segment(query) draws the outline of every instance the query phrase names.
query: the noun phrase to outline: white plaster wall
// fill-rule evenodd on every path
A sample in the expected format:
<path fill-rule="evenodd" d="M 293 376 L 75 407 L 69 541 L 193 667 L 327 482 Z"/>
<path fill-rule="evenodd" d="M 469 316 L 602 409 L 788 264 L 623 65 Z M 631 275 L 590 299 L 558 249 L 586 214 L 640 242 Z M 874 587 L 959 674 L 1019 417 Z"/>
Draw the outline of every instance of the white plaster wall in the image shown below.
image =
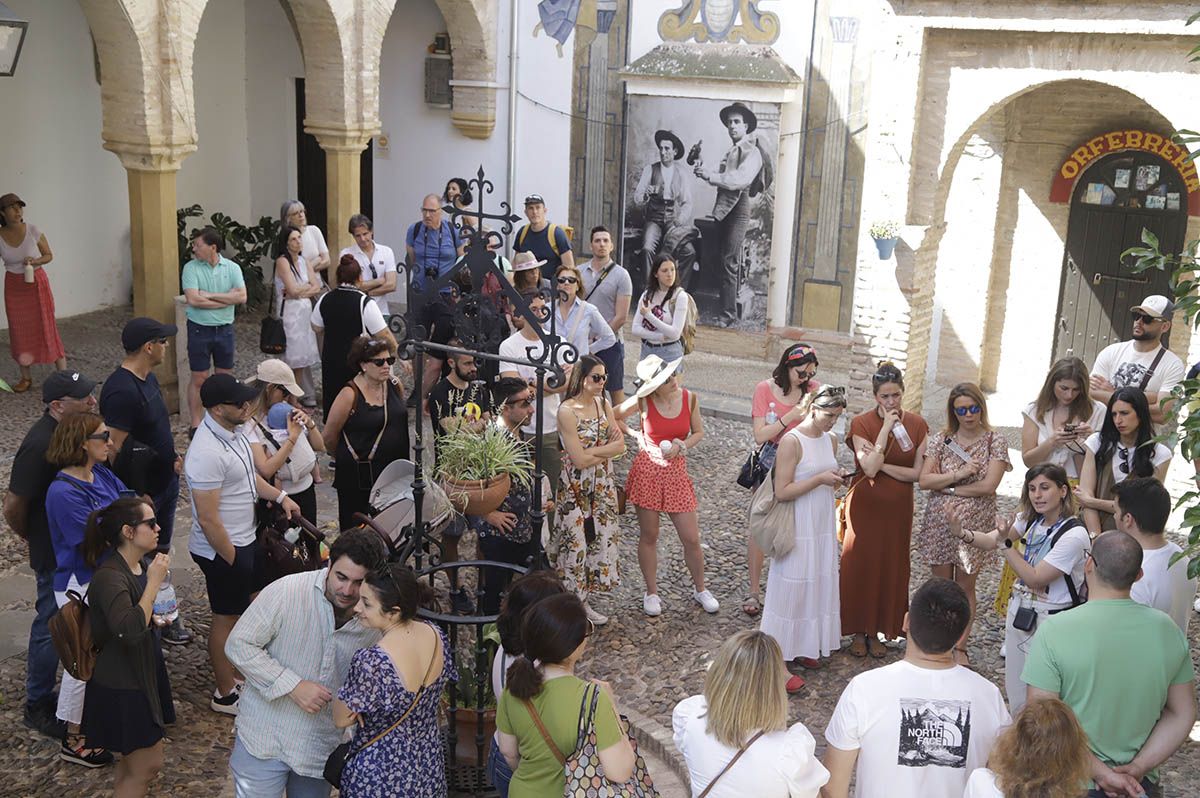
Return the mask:
<path fill-rule="evenodd" d="M 247 118 L 246 0 L 209 0 L 202 17 L 194 49 L 193 76 L 198 150 L 183 161 L 177 180 L 177 202 L 181 208 L 198 202 L 203 208 L 206 218 L 218 210 L 244 223 L 250 221 L 251 189 Z"/>
<path fill-rule="evenodd" d="M 102 149 L 100 88 L 95 79 L 92 44 L 86 20 L 77 3 L 64 0 L 5 0 L 11 10 L 30 24 L 14 78 L 0 78 L 0 108 L 4 108 L 3 145 L 0 149 L 0 193 L 17 192 L 28 204 L 26 218 L 44 233 L 56 257 L 46 268 L 54 292 L 57 316 L 64 317 L 130 301 L 128 196 L 125 172 L 116 157 Z M 7 329 L 7 318 L 0 306 L 0 328 Z"/>
<path fill-rule="evenodd" d="M 451 176 L 473 178 L 481 163 L 496 190 L 484 200 L 487 208 L 498 212 L 500 200 L 508 199 L 520 215 L 523 197 L 534 192 L 544 195 L 552 221 L 567 223 L 570 128 L 571 55 L 573 38 L 564 45 L 564 58 L 558 59 L 553 41 L 542 34 L 535 38 L 531 35 L 538 18 L 536 4 L 521 2 L 518 22 L 518 90 L 522 94 L 517 103 L 517 171 L 513 189 L 507 187 L 510 2 L 501 0 L 495 34 L 498 51 L 496 125 L 491 137 L 482 141 L 464 136 L 450 122 L 450 110 L 424 105 L 424 60 L 434 35 L 447 29 L 434 0 L 417 0 L 398 4 L 384 37 L 381 61 L 380 119 L 391 143 L 388 154 L 374 148 L 374 208 L 377 239 L 402 252 L 406 228 L 418 219 L 421 200 L 426 193 L 440 193 Z"/>
<path fill-rule="evenodd" d="M 279 0 L 243 0 L 245 25 L 243 41 L 245 49 L 245 107 L 248 159 L 253 166 L 249 171 L 250 223 L 264 215 L 277 217 L 283 200 L 295 197 L 297 189 L 295 80 L 304 76 L 304 66 L 300 48 L 291 25 Z"/>

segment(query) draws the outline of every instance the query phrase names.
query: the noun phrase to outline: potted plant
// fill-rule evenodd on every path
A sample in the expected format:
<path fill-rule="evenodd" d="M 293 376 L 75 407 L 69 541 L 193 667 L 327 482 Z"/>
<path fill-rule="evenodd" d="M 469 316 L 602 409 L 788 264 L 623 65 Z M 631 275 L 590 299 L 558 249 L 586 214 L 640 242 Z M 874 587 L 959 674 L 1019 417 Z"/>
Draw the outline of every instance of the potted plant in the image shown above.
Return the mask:
<path fill-rule="evenodd" d="M 449 429 L 439 440 L 435 475 L 442 485 L 452 503 L 459 512 L 470 515 L 484 515 L 497 509 L 509 492 L 513 478 L 525 485 L 530 485 L 533 469 L 529 446 L 495 425 L 466 421 Z"/>
<path fill-rule="evenodd" d="M 461 765 L 483 766 L 477 744 L 477 735 L 482 733 L 484 741 L 483 756 L 486 760 L 486 752 L 496 729 L 496 719 L 497 698 L 493 692 L 488 664 L 495 655 L 499 644 L 499 635 L 493 622 L 483 627 L 484 640 L 483 646 L 487 654 L 480 663 L 476 658 L 476 653 L 470 645 L 459 652 L 456 661 L 459 677 L 457 682 L 447 684 L 442 699 L 442 711 L 448 716 L 452 696 L 456 709 L 454 716 L 456 743 L 454 760 Z M 476 663 L 482 668 L 476 672 Z"/>
<path fill-rule="evenodd" d="M 873 222 L 869 230 L 869 234 L 874 240 L 880 260 L 887 260 L 892 256 L 899 239 L 899 223 L 891 220 Z"/>

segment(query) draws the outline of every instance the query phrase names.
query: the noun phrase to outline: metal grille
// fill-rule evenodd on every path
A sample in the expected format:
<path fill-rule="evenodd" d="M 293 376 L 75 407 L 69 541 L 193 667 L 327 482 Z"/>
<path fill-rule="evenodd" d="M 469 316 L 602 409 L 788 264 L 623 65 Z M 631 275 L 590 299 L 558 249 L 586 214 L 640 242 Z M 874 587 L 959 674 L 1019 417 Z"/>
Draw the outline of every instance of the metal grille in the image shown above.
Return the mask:
<path fill-rule="evenodd" d="M 432 54 L 425 59 L 425 101 L 429 106 L 444 108 L 450 108 L 452 103 L 452 90 L 450 84 L 452 73 L 452 61 L 450 55 Z"/>

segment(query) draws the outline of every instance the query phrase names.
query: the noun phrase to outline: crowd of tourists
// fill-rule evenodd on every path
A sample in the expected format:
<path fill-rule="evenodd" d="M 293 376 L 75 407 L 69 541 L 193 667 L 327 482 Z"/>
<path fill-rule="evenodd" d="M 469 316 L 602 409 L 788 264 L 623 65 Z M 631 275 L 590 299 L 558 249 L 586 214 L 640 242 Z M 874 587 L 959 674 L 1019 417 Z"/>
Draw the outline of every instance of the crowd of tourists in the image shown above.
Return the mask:
<path fill-rule="evenodd" d="M 664 513 L 680 539 L 694 603 L 714 614 L 722 605 L 707 584 L 697 494 L 686 460 L 706 436 L 698 395 L 683 385 L 695 318 L 670 254 L 648 259 L 639 297 L 605 227 L 590 230 L 590 259 L 577 263 L 565 228 L 548 221 L 543 198 L 531 194 L 511 260 L 493 251 L 498 271 L 523 300 L 522 308 L 491 295 L 504 328 L 489 352 L 456 348 L 454 304 L 472 288 L 456 269 L 480 220 L 442 208 L 469 208 L 468 183 L 457 179 L 424 199 L 399 261 L 361 213 L 347 222 L 354 243 L 335 259 L 297 201 L 282 206 L 271 314 L 281 322 L 287 346 L 235 378 L 234 308 L 247 300 L 240 266 L 222 257 L 218 232 L 197 230 L 181 280 L 187 303 L 187 451 L 179 454 L 156 373 L 178 328 L 144 317 L 128 321 L 120 334 L 124 357 L 103 383 L 61 368 L 41 383 L 45 413 L 27 433 L 14 460 L 3 516 L 28 546 L 38 592 L 27 661 L 25 724 L 58 741 L 62 760 L 95 769 L 116 762 L 115 795 L 146 796 L 163 765 L 165 735 L 175 713 L 161 647 L 193 641 L 173 596 L 170 547 L 182 476 L 191 501 L 190 555 L 202 574 L 212 615 L 207 636 L 212 711 L 237 717 L 229 767 L 237 796 L 402 796 L 447 794 L 439 696 L 459 675 L 446 629 L 420 618 L 431 591 L 369 525 L 373 486 L 389 464 L 408 459 L 414 406 L 432 422 L 436 463 L 453 433 L 496 434 L 537 459 L 548 480 L 539 490 L 516 478 L 496 511 L 453 518 L 441 531 L 441 562 L 458 562 L 460 539 L 471 535 L 482 558 L 515 566 L 504 575 L 484 574 L 476 592 L 451 584 L 449 612 L 498 615 L 491 681 L 498 703 L 486 773 L 501 796 L 546 798 L 576 793 L 580 757 L 612 783 L 645 787 L 650 781 L 611 685 L 575 673 L 613 607 L 596 599 L 618 586 L 623 505 L 635 508 L 645 616 L 664 614 L 657 549 Z M 1162 483 L 1172 452 L 1153 440 L 1185 369 L 1161 343 L 1175 308 L 1154 295 L 1133 309 L 1133 338 L 1103 350 L 1091 368 L 1074 357 L 1055 362 L 1022 418 L 1021 454 L 1026 470 L 1016 515 L 999 513 L 996 490 L 1013 463 L 977 385 L 955 385 L 937 422 L 904 410 L 905 375 L 884 361 L 870 379 L 874 405 L 834 434 L 848 406 L 847 387 L 819 383 L 817 350 L 793 343 L 752 395 L 754 449 L 738 482 L 752 489 L 746 546 L 749 588 L 739 608 L 760 625 L 727 638 L 713 657 L 701 692 L 674 707 L 674 736 L 697 796 L 849 796 L 899 795 L 992 797 L 1161 795 L 1158 768 L 1185 741 L 1196 717 L 1186 630 L 1197 585 L 1165 534 L 1172 501 Z M 333 472 L 338 530 L 319 566 L 282 576 L 268 567 L 262 524 L 275 513 L 316 525 L 322 453 Z M 787 725 L 789 696 L 805 689 L 800 669 L 820 669 L 848 636 L 848 655 L 881 659 L 903 638 L 903 659 L 852 678 L 824 731 L 824 756 L 803 723 Z M 1004 618 L 1005 692 L 970 668 L 971 629 L 980 609 L 976 577 L 993 560 L 1004 566 L 995 608 Z M 388 322 L 424 291 L 440 294 L 422 321 L 430 340 L 447 346 L 426 358 L 420 396 Z M 49 622 L 83 606 L 98 653 L 90 673 L 59 673 Z M 562 380 L 546 382 L 534 366 L 551 328 L 579 353 Z M 627 327 L 642 345 L 628 396 L 623 341 Z M 914 524 L 916 553 L 934 575 L 909 595 Z M 576 750 L 581 717 L 594 734 L 594 749 Z M 20 200 L 3 207 L 6 226 L 22 224 Z M 623 486 L 613 464 L 634 452 Z M 438 293 L 448 274 L 459 290 Z"/>

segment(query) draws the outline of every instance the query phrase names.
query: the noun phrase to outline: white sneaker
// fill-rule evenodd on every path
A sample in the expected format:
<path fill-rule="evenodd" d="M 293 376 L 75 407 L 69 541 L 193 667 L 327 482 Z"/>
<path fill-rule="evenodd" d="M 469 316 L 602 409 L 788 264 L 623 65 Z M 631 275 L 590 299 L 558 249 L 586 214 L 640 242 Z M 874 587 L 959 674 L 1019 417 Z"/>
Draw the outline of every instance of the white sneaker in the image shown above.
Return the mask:
<path fill-rule="evenodd" d="M 711 614 L 716 613 L 719 609 L 719 603 L 709 590 L 705 590 L 693 593 L 694 600 L 701 605 L 706 612 Z"/>
<path fill-rule="evenodd" d="M 594 610 L 588 603 L 584 602 L 586 617 L 597 627 L 602 626 L 608 623 L 609 617 Z"/>
<path fill-rule="evenodd" d="M 645 594 L 643 600 L 643 607 L 645 615 L 653 617 L 661 615 L 662 611 L 662 604 L 658 594 Z"/>
<path fill-rule="evenodd" d="M 1003 643 L 1000 649 L 999 654 L 1000 658 L 1006 658 L 1006 643 Z"/>
<path fill-rule="evenodd" d="M 1200 597 L 1197 597 L 1197 598 L 1194 603 L 1194 610 L 1199 613 L 1200 613 Z"/>

